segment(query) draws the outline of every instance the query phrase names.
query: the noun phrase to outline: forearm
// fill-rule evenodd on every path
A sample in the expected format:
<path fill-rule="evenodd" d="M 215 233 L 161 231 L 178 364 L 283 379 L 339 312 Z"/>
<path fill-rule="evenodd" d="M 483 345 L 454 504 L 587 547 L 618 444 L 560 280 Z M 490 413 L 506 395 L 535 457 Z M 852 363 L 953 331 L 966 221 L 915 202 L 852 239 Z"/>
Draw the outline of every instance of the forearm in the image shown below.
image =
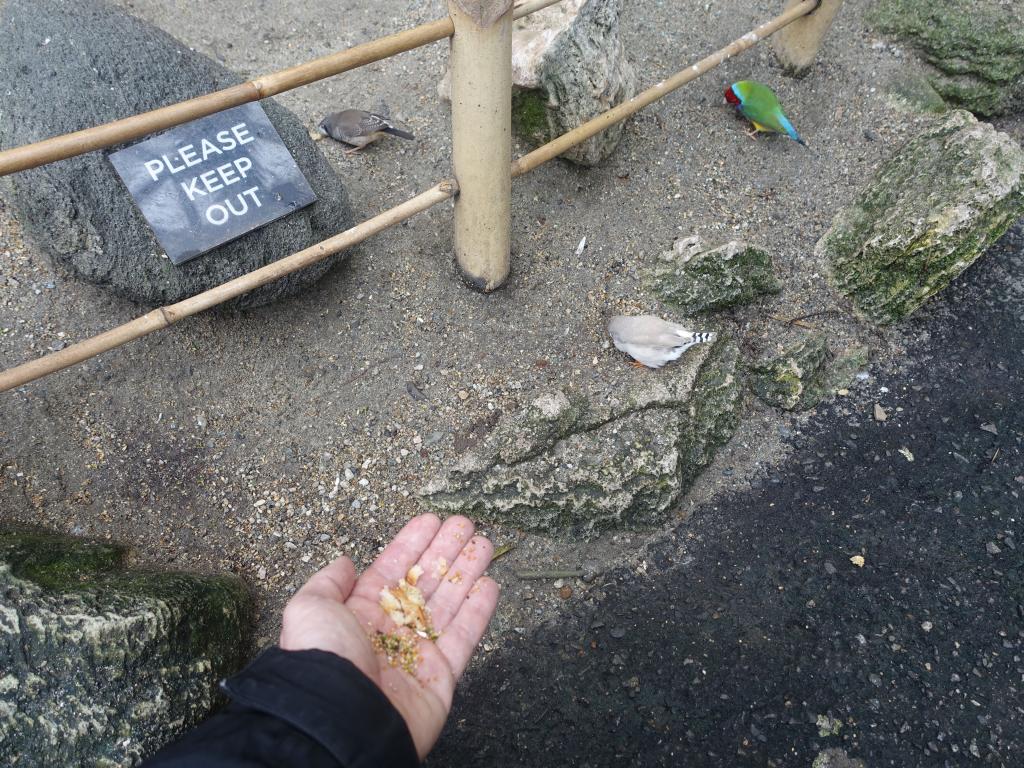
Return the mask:
<path fill-rule="evenodd" d="M 293 765 L 314 768 L 367 768 L 379 766 L 410 767 L 418 765 L 415 747 L 403 718 L 374 683 L 347 660 L 326 651 L 284 651 L 275 647 L 262 654 L 250 666 L 221 686 L 232 704 L 146 762 L 147 768 L 232 768 Z"/>

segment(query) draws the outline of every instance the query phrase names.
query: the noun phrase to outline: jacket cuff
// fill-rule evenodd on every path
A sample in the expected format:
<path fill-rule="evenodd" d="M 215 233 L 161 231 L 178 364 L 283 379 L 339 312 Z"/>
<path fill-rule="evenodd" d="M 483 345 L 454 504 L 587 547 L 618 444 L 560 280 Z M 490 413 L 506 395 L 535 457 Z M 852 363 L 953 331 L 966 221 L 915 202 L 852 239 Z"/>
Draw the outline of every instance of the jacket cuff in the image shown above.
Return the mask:
<path fill-rule="evenodd" d="M 379 688 L 350 661 L 332 653 L 320 650 L 285 651 L 274 645 L 264 652 L 239 674 L 222 682 L 221 688 L 236 703 L 281 719 L 319 743 L 345 768 L 376 768 L 380 766 L 410 767 L 419 765 L 416 749 L 405 721 Z"/>

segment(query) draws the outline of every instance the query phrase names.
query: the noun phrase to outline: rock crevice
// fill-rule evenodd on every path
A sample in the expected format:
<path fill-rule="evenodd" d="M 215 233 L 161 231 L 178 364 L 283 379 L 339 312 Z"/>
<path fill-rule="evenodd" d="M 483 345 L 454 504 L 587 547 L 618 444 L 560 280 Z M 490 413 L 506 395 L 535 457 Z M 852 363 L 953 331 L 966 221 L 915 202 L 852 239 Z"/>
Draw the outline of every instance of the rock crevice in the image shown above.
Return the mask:
<path fill-rule="evenodd" d="M 738 350 L 733 342 L 722 340 L 713 345 L 703 345 L 679 365 L 646 374 L 651 378 L 624 390 L 614 386 L 588 393 L 560 391 L 544 394 L 502 421 L 477 449 L 465 455 L 451 470 L 427 484 L 420 494 L 435 508 L 513 524 L 520 528 L 550 532 L 580 532 L 586 535 L 604 528 L 637 528 L 662 522 L 693 480 L 735 428 L 741 391 L 738 380 Z"/>

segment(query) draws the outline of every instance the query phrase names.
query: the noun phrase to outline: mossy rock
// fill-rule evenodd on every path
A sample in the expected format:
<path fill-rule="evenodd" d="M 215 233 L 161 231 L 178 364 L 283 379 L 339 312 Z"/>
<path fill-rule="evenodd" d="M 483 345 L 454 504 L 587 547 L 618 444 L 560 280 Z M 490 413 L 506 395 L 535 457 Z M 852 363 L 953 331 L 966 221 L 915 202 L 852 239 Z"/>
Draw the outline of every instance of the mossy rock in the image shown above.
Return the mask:
<path fill-rule="evenodd" d="M 648 287 L 665 301 L 679 308 L 688 315 L 718 310 L 750 302 L 763 295 L 781 292 L 781 285 L 775 276 L 771 256 L 764 250 L 736 240 L 715 248 L 706 249 L 698 238 L 692 237 L 675 242 L 672 250 L 661 255 L 659 263 L 648 271 L 645 278 Z"/>
<path fill-rule="evenodd" d="M 751 389 L 767 404 L 789 411 L 805 410 L 814 407 L 828 394 L 831 382 L 830 369 L 834 356 L 823 334 L 810 334 L 776 353 L 768 353 L 749 365 Z"/>
<path fill-rule="evenodd" d="M 512 116 L 513 126 L 517 133 L 531 143 L 539 145 L 549 140 L 550 132 L 544 94 L 540 90 L 524 89 L 517 89 L 513 91 L 512 102 Z"/>
<path fill-rule="evenodd" d="M 639 373 L 621 363 L 621 378 L 587 393 L 560 391 L 539 395 L 520 410 L 505 417 L 483 443 L 442 476 L 433 479 L 420 493 L 433 508 L 547 533 L 572 532 L 586 536 L 607 528 L 637 529 L 657 524 L 668 519 L 675 504 L 735 429 L 741 397 L 738 366 L 739 354 L 734 342 L 722 338 L 714 344 L 695 346 L 681 361 L 659 370 Z"/>
<path fill-rule="evenodd" d="M 993 116 L 1020 110 L 1020 101 L 1024 94 L 1024 8 L 1020 3 L 986 0 L 965 3 L 960 0 L 877 0 L 868 17 L 880 31 L 901 39 L 920 51 L 923 57 L 934 69 L 929 79 L 936 90 L 948 103 L 968 109 L 981 116 Z"/>
<path fill-rule="evenodd" d="M 968 112 L 957 109 L 909 142 L 881 167 L 873 180 L 859 193 L 852 204 L 837 215 L 829 231 L 817 242 L 816 253 L 830 263 L 833 279 L 839 290 L 851 298 L 864 317 L 883 325 L 905 318 L 959 275 L 1024 214 L 1024 150 L 1008 136 L 977 120 Z"/>
<path fill-rule="evenodd" d="M 559 13 L 552 13 L 556 27 L 546 30 L 533 30 L 534 41 L 521 52 L 513 51 L 513 67 L 531 69 L 530 82 L 514 92 L 512 105 L 513 125 L 522 138 L 535 144 L 541 144 L 570 131 L 602 113 L 632 98 L 638 89 L 636 75 L 626 56 L 619 32 L 622 0 L 586 0 L 567 26 Z M 616 149 L 624 128 L 624 121 L 565 151 L 561 157 L 581 165 L 594 166 L 607 158 Z M 541 12 L 538 19 L 547 17 Z"/>
<path fill-rule="evenodd" d="M 125 571 L 125 547 L 33 532 L 0 532 L 0 764 L 22 766 L 133 765 L 202 719 L 217 702 L 216 682 L 237 670 L 245 662 L 253 612 L 252 600 L 242 582 L 233 576 L 201 576 L 184 573 Z"/>
<path fill-rule="evenodd" d="M 888 91 L 902 105 L 915 111 L 937 113 L 945 112 L 949 108 L 944 100 L 925 75 L 901 68 L 888 83 Z"/>

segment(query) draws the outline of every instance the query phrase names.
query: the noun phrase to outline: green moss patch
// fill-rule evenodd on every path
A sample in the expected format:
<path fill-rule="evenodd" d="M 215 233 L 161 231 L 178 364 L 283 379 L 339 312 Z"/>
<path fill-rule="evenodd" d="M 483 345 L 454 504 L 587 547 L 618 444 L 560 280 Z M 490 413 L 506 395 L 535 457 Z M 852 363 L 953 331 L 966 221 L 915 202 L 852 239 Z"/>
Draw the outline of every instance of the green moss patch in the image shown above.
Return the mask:
<path fill-rule="evenodd" d="M 1024 13 L 1020 4 L 998 0 L 980 0 L 966 4 L 958 0 L 877 0 L 868 17 L 880 31 L 904 40 L 919 51 L 934 69 L 929 81 L 945 101 L 983 116 L 994 116 L 1019 109 L 1019 100 L 1024 94 Z"/>

